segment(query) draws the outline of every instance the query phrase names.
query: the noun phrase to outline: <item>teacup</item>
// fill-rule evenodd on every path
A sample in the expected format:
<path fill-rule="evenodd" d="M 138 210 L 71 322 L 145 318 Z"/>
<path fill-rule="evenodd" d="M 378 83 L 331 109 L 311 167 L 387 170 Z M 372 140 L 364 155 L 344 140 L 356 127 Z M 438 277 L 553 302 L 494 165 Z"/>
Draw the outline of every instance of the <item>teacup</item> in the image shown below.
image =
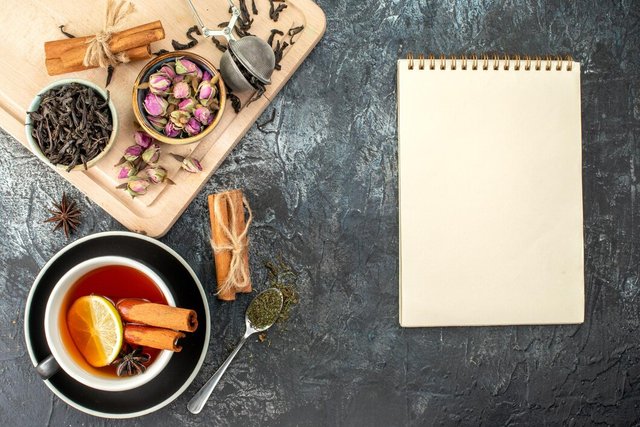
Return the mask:
<path fill-rule="evenodd" d="M 159 374 L 167 365 L 173 353 L 163 349 L 148 367 L 144 373 L 129 377 L 115 377 L 102 374 L 96 369 L 92 368 L 85 360 L 79 361 L 71 355 L 69 346 L 74 345 L 72 341 L 64 336 L 67 327 L 64 317 L 69 304 L 67 296 L 74 286 L 81 278 L 89 273 L 102 267 L 113 266 L 123 266 L 132 268 L 143 274 L 152 281 L 161 292 L 170 306 L 175 306 L 174 298 L 163 280 L 151 269 L 145 265 L 132 259 L 119 256 L 103 256 L 87 260 L 75 266 L 62 276 L 53 289 L 48 300 L 45 311 L 44 326 L 46 338 L 51 354 L 37 365 L 36 369 L 43 379 L 48 379 L 57 372 L 60 368 L 75 380 L 91 388 L 107 391 L 121 391 L 135 388 L 147 383 Z"/>

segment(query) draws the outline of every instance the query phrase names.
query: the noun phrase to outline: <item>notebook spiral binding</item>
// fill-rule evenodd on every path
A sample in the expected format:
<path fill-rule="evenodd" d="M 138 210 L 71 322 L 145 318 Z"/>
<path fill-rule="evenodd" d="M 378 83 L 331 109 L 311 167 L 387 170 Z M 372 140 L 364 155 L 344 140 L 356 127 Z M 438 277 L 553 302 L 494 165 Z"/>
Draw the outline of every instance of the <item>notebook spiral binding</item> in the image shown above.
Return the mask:
<path fill-rule="evenodd" d="M 448 59 L 442 54 L 437 60 L 434 55 L 429 55 L 425 60 L 425 56 L 421 53 L 415 60 L 413 53 L 409 52 L 407 56 L 409 70 L 413 70 L 416 62 L 418 63 L 418 69 L 423 70 L 427 67 L 431 70 L 439 69 L 444 70 L 448 68 L 451 70 L 456 70 L 458 66 L 458 60 L 461 60 L 460 67 L 463 70 L 476 70 L 480 69 L 485 70 L 499 70 L 502 65 L 503 70 L 508 70 L 513 66 L 514 71 L 523 68 L 527 71 L 534 69 L 538 71 L 542 70 L 549 71 L 553 69 L 555 64 L 555 71 L 561 71 L 564 63 L 566 71 L 572 71 L 573 61 L 572 56 L 566 56 L 564 60 L 560 55 L 555 57 L 549 56 L 542 57 L 540 56 L 524 56 L 516 55 L 512 58 L 508 55 L 503 55 L 501 59 L 498 55 L 482 55 L 479 59 L 476 54 L 469 57 L 464 55 L 459 57 L 452 55 Z"/>

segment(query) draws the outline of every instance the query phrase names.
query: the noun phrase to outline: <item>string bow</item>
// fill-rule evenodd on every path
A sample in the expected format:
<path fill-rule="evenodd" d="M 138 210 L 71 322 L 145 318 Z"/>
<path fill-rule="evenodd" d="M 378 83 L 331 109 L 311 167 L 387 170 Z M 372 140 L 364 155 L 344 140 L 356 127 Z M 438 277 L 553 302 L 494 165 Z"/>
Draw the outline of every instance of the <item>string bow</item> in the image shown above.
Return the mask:
<path fill-rule="evenodd" d="M 112 34 L 119 31 L 125 18 L 135 10 L 133 6 L 128 0 L 108 0 L 105 22 L 103 30 L 99 32 L 92 38 L 87 41 L 88 45 L 83 62 L 84 67 L 93 66 L 98 66 L 104 68 L 111 66 L 115 66 L 119 63 L 125 63 L 130 61 L 125 51 L 115 54 L 110 50 L 109 44 Z"/>
<path fill-rule="evenodd" d="M 211 238 L 211 245 L 214 253 L 229 251 L 231 252 L 231 259 L 229 272 L 225 281 L 219 288 L 217 294 L 224 293 L 232 288 L 239 289 L 246 287 L 249 283 L 249 272 L 244 267 L 242 254 L 248 245 L 248 240 L 247 236 L 250 225 L 252 221 L 252 212 L 245 196 L 242 199 L 243 206 L 248 211 L 248 217 L 244 229 L 239 233 L 235 233 L 239 219 L 233 206 L 233 202 L 228 194 L 223 194 L 214 204 L 214 216 L 216 221 L 220 226 L 225 236 L 228 243 L 223 245 L 217 245 Z M 221 206 L 225 208 L 229 207 L 227 210 L 230 214 L 229 222 L 227 227 L 220 210 Z"/>

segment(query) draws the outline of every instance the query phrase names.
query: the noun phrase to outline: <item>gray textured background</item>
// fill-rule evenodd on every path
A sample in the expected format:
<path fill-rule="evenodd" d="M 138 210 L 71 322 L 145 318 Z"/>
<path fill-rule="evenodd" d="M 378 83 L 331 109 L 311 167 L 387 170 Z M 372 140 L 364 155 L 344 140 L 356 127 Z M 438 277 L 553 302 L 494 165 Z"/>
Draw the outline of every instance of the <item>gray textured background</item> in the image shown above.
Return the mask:
<path fill-rule="evenodd" d="M 326 36 L 273 103 L 278 115 L 269 136 L 252 129 L 162 241 L 177 249 L 208 287 L 213 318 L 212 345 L 196 384 L 171 405 L 153 415 L 109 425 L 422 425 L 605 424 L 628 425 L 640 422 L 639 272 L 640 217 L 637 202 L 640 137 L 640 2 L 585 1 L 360 1 L 320 0 L 328 21 Z M 497 52 L 538 54 L 569 53 L 582 62 L 582 83 L 586 281 L 586 322 L 580 326 L 473 328 L 399 329 L 397 315 L 397 178 L 395 108 L 395 60 L 410 50 L 440 53 Z M 108 423 L 78 412 L 57 399 L 36 376 L 26 351 L 22 331 L 25 298 L 38 269 L 67 242 L 61 234 L 51 234 L 42 209 L 66 191 L 78 200 L 84 216 L 80 230 L 71 240 L 99 231 L 123 229 L 117 222 L 55 173 L 42 166 L 12 138 L 0 132 L 1 197 L 0 264 L 0 419 L 3 425 L 99 425 Z M 256 284 L 263 283 L 262 261 L 279 253 L 299 270 L 302 301 L 287 328 L 270 333 L 270 345 L 251 342 L 238 357 L 202 414 L 194 417 L 185 410 L 186 401 L 223 360 L 243 329 L 241 315 L 247 299 L 223 306 L 212 297 L 213 275 L 205 194 L 231 187 L 244 187 L 255 212 L 251 260 Z"/>

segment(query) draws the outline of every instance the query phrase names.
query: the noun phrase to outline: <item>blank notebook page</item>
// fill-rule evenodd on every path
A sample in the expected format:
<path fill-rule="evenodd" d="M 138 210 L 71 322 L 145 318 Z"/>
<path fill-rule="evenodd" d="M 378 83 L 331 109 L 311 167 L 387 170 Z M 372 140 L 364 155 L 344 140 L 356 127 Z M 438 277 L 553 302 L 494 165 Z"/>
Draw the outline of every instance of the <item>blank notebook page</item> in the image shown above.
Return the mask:
<path fill-rule="evenodd" d="M 411 71 L 407 60 L 399 60 L 397 73 L 400 225 L 400 324 L 407 327 L 436 326 L 541 324 L 582 323 L 584 319 L 583 235 L 581 156 L 580 65 L 574 62 L 569 72 L 565 60 L 560 71 L 555 60 L 548 71 L 543 60 L 541 70 L 515 68 L 513 59 L 509 70 L 504 70 L 502 59 L 498 70 L 493 69 L 494 60 L 490 60 L 488 69 L 472 69 L 470 60 L 462 71 L 462 61 L 457 59 L 454 71 L 450 59 L 442 71 L 439 59 L 432 70 L 427 59 L 425 69 L 419 69 L 417 59 Z"/>

